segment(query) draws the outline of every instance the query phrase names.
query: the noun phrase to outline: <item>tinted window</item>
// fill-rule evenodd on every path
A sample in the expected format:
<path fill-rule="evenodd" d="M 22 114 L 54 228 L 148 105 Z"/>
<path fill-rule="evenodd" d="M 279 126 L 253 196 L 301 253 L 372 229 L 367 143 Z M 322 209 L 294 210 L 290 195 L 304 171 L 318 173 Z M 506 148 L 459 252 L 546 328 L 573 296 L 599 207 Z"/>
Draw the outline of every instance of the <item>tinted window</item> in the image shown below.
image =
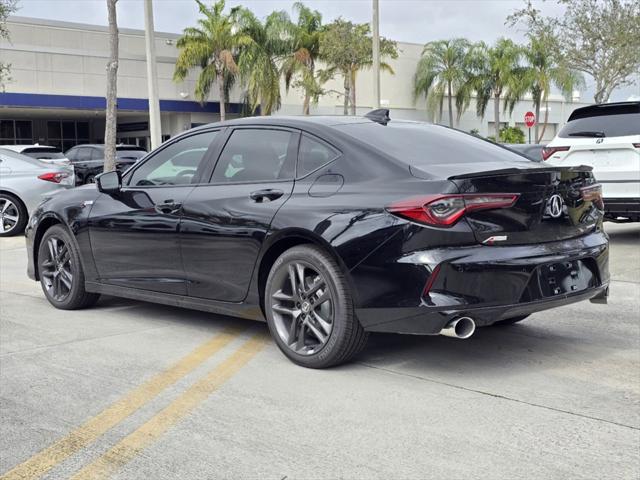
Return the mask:
<path fill-rule="evenodd" d="M 502 147 L 474 136 L 445 127 L 429 124 L 392 121 L 386 126 L 373 122 L 353 124 L 345 124 L 338 126 L 342 131 L 390 156 L 411 165 L 492 162 L 527 160 Z"/>
<path fill-rule="evenodd" d="M 186 185 L 192 183 L 209 147 L 218 133 L 214 131 L 197 134 L 182 139 L 164 148 L 142 163 L 142 165 L 134 171 L 128 183 L 132 186 Z"/>
<path fill-rule="evenodd" d="M 257 182 L 293 178 L 292 168 L 288 161 L 289 157 L 288 153 L 289 145 L 293 136 L 291 132 L 278 130 L 256 129 L 240 129 L 233 132 L 224 149 L 216 165 L 212 179 L 212 183 L 229 182 Z"/>
<path fill-rule="evenodd" d="M 23 150 L 22 153 L 36 159 L 60 159 L 65 158 L 63 153 L 55 148 L 28 148 Z"/>
<path fill-rule="evenodd" d="M 143 157 L 147 153 L 143 150 L 116 150 L 116 157 L 119 159 L 133 160 L 137 160 Z"/>
<path fill-rule="evenodd" d="M 78 153 L 78 149 L 74 148 L 71 149 L 67 151 L 66 151 L 65 155 L 68 159 L 73 161 L 74 160 L 77 158 Z"/>
<path fill-rule="evenodd" d="M 559 137 L 566 138 L 585 136 L 601 136 L 610 137 L 636 135 L 640 135 L 640 113 L 627 113 L 629 114 L 606 115 L 601 115 L 590 117 L 576 119 L 569 122 L 562 128 L 558 135 Z"/>
<path fill-rule="evenodd" d="M 328 163 L 335 159 L 339 155 L 337 151 L 325 144 L 303 134 L 300 143 L 298 158 L 298 165 L 297 176 L 302 177 Z"/>
<path fill-rule="evenodd" d="M 98 147 L 87 147 L 89 157 L 91 160 L 95 160 L 104 159 L 104 151 L 102 148 Z"/>
<path fill-rule="evenodd" d="M 76 151 L 75 160 L 80 161 L 87 161 L 92 159 L 92 154 L 93 148 L 83 147 L 82 148 L 78 148 Z"/>

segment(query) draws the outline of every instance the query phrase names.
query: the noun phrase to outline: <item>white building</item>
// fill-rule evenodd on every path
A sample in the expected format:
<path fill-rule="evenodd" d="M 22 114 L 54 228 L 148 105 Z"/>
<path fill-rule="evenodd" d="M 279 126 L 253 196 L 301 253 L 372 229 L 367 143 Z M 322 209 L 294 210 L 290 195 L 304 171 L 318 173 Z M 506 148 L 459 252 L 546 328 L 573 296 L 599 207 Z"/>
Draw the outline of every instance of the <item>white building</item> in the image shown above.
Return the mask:
<path fill-rule="evenodd" d="M 11 16 L 7 25 L 12 39 L 0 41 L 0 57 L 3 63 L 11 63 L 11 79 L 0 94 L 0 144 L 17 143 L 39 143 L 59 146 L 65 150 L 78 143 L 103 142 L 106 81 L 105 67 L 108 57 L 108 34 L 107 27 Z M 156 32 L 157 67 L 163 138 L 168 138 L 194 126 L 219 120 L 217 91 L 212 91 L 210 102 L 200 105 L 194 98 L 195 73 L 178 85 L 172 80 L 177 50 L 175 44 L 179 34 Z M 120 29 L 120 57 L 118 77 L 118 141 L 149 146 L 147 87 L 145 60 L 144 34 L 142 30 Z M 413 76 L 422 50 L 422 45 L 399 43 L 400 57 L 389 62 L 396 74 L 383 73 L 381 77 L 381 94 L 383 107 L 390 108 L 392 118 L 428 120 L 424 100 L 414 104 L 412 89 Z M 555 96 L 550 100 L 549 120 L 544 139 L 551 139 L 573 109 L 585 104 L 564 101 L 561 97 Z M 474 103 L 462 117 L 457 127 L 467 131 L 477 129 L 482 136 L 493 133 L 492 108 L 488 108 L 484 119 L 476 117 Z M 370 110 L 373 104 L 371 72 L 363 71 L 358 76 L 356 89 L 359 114 Z M 300 114 L 302 110 L 302 93 L 295 90 L 286 93 L 283 85 L 283 104 L 277 114 Z M 335 93 L 321 98 L 313 113 L 342 114 L 342 99 Z M 512 116 L 503 115 L 501 121 L 524 129 L 524 113 L 532 108 L 531 101 L 522 101 L 516 107 Z M 240 91 L 234 91 L 227 109 L 231 117 L 240 113 Z M 338 78 L 326 84 L 326 90 L 342 91 L 342 78 Z"/>

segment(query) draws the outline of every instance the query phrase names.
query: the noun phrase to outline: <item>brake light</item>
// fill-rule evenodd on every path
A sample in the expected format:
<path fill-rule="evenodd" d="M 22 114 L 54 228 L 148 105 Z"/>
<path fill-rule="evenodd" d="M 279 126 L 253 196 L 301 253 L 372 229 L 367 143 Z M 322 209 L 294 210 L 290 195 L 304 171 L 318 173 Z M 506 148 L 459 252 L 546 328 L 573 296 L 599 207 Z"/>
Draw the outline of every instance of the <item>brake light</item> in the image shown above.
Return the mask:
<path fill-rule="evenodd" d="M 592 202 L 599 210 L 604 210 L 604 203 L 602 195 L 602 189 L 600 184 L 594 184 L 580 189 L 583 200 Z"/>
<path fill-rule="evenodd" d="M 393 203 L 387 207 L 387 211 L 395 215 L 420 223 L 441 227 L 452 227 L 466 212 L 503 208 L 508 208 L 514 205 L 520 194 L 455 194 L 453 195 L 434 195 L 417 197 Z"/>
<path fill-rule="evenodd" d="M 71 176 L 67 173 L 63 172 L 49 172 L 38 176 L 39 179 L 55 183 L 60 183 Z"/>
<path fill-rule="evenodd" d="M 554 154 L 554 153 L 559 152 L 567 151 L 571 148 L 568 146 L 563 146 L 559 147 L 544 147 L 542 150 L 542 156 L 543 160 L 546 160 Z"/>

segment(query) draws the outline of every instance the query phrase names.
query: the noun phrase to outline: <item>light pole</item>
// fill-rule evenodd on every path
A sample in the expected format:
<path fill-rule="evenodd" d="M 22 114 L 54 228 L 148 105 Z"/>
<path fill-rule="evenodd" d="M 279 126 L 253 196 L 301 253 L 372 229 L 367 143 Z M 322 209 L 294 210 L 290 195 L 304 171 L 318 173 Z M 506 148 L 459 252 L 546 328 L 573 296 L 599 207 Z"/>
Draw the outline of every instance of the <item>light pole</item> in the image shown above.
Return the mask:
<path fill-rule="evenodd" d="M 149 128 L 151 140 L 151 149 L 157 148 L 161 143 L 161 123 L 158 93 L 157 71 L 155 47 L 155 39 L 152 0 L 144 0 L 145 34 L 146 57 L 149 106 Z"/>
<path fill-rule="evenodd" d="M 374 83 L 373 87 L 374 97 L 374 108 L 380 108 L 380 50 L 379 27 L 379 0 L 373 0 L 373 6 L 372 30 L 373 38 L 373 77 Z"/>

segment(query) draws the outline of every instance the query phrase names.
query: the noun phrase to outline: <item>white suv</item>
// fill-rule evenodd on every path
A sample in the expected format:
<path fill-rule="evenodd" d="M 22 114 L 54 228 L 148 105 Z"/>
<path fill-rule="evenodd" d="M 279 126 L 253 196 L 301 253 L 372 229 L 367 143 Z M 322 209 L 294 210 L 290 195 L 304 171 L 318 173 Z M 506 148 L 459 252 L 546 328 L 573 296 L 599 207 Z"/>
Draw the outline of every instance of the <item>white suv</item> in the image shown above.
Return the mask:
<path fill-rule="evenodd" d="M 564 166 L 588 165 L 593 167 L 593 172 L 598 182 L 602 185 L 606 218 L 615 221 L 640 221 L 640 102 L 623 102 L 617 103 L 594 105 L 577 109 L 570 115 L 568 122 L 542 152 L 543 160 L 553 165 Z"/>

